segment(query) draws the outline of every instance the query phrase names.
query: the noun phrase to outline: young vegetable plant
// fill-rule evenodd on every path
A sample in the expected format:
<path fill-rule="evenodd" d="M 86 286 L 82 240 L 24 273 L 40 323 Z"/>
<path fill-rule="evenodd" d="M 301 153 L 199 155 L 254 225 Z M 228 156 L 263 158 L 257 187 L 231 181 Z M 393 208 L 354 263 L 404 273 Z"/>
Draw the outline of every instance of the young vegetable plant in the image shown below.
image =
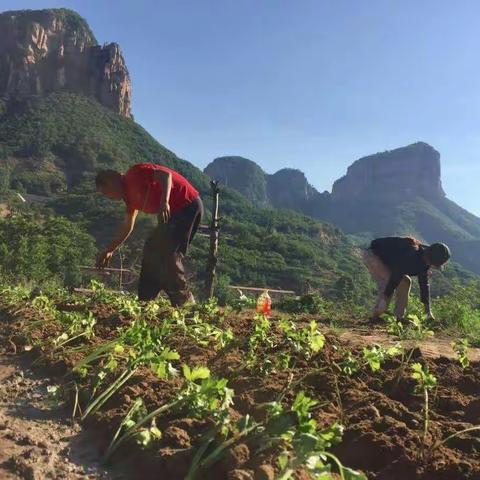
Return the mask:
<path fill-rule="evenodd" d="M 232 403 L 233 391 L 227 387 L 227 379 L 211 379 L 208 367 L 197 367 L 191 368 L 184 364 L 183 371 L 185 382 L 181 391 L 168 403 L 161 406 L 148 414 L 145 412 L 133 421 L 133 414 L 127 415 L 113 439 L 105 455 L 105 460 L 108 460 L 121 444 L 137 435 L 146 424 L 150 424 L 158 416 L 172 410 L 188 412 L 189 416 L 200 418 L 207 416 L 225 423 L 229 415 L 229 408 Z"/>
<path fill-rule="evenodd" d="M 140 366 L 147 366 L 160 378 L 177 375 L 177 370 L 173 367 L 172 362 L 179 359 L 179 354 L 162 343 L 164 326 L 158 326 L 150 327 L 144 318 L 136 318 L 128 327 L 121 330 L 119 337 L 112 341 L 97 347 L 74 367 L 74 371 L 83 376 L 87 375 L 89 369 L 93 368 L 98 370 L 91 398 L 83 414 L 82 419 L 101 408 L 136 372 Z M 103 392 L 96 396 L 96 390 L 113 374 L 117 374 L 116 379 L 105 388 Z M 116 373 L 121 368 L 120 374 Z"/>
<path fill-rule="evenodd" d="M 385 352 L 384 348 L 377 344 L 375 344 L 370 347 L 363 347 L 363 358 L 366 362 L 370 368 L 372 372 L 376 372 L 381 369 L 381 366 L 385 359 Z"/>
<path fill-rule="evenodd" d="M 407 318 L 410 322 L 412 326 L 407 333 L 409 333 L 408 338 L 419 341 L 424 340 L 427 338 L 434 336 L 434 332 L 428 328 L 427 324 L 420 316 L 416 315 L 409 315 Z"/>
<path fill-rule="evenodd" d="M 363 352 L 363 358 L 364 360 L 370 368 L 372 372 L 376 372 L 381 369 L 382 365 L 387 357 L 392 357 L 400 355 L 403 353 L 403 349 L 399 343 L 386 349 L 382 346 L 378 344 L 374 344 L 370 347 L 364 347 Z"/>
<path fill-rule="evenodd" d="M 466 339 L 459 339 L 451 343 L 453 349 L 457 356 L 458 360 L 460 364 L 463 369 L 467 368 L 471 364 L 468 357 L 469 345 L 469 341 Z"/>
<path fill-rule="evenodd" d="M 283 333 L 287 344 L 295 353 L 299 354 L 308 360 L 315 354 L 323 349 L 325 342 L 325 338 L 318 328 L 318 323 L 312 320 L 306 328 L 298 328 L 296 324 L 292 321 L 287 319 L 282 319 L 279 324 L 279 328 Z"/>
<path fill-rule="evenodd" d="M 123 430 L 127 430 L 133 428 L 139 420 L 147 415 L 147 411 L 143 400 L 139 397 L 134 402 L 121 423 L 114 436 L 110 445 L 115 444 Z M 152 440 L 156 440 L 160 439 L 162 435 L 160 430 L 156 426 L 155 419 L 152 419 L 150 425 L 145 428 L 138 429 L 132 437 L 136 439 L 139 444 L 144 447 L 148 446 Z"/>
<path fill-rule="evenodd" d="M 61 335 L 53 340 L 53 344 L 56 350 L 57 349 L 82 337 L 89 339 L 94 336 L 94 328 L 96 321 L 91 311 L 86 314 L 79 312 L 59 312 L 57 316 L 58 321 L 60 322 L 65 330 Z"/>
<path fill-rule="evenodd" d="M 349 377 L 353 376 L 360 369 L 360 365 L 357 359 L 353 356 L 352 352 L 348 351 L 342 360 L 337 366 L 340 369 L 341 373 Z"/>
<path fill-rule="evenodd" d="M 384 318 L 387 323 L 387 332 L 398 337 L 402 340 L 407 340 L 407 339 L 419 341 L 433 336 L 434 332 L 428 328 L 426 323 L 421 316 L 415 314 L 411 314 L 406 317 L 408 324 L 403 323 L 399 321 L 392 315 L 383 315 L 382 318 Z"/>
<path fill-rule="evenodd" d="M 216 350 L 221 350 L 230 344 L 233 340 L 233 333 L 231 329 L 223 329 L 210 322 L 200 315 L 199 311 L 195 311 L 192 318 L 185 319 L 183 325 L 184 333 L 194 339 L 198 345 L 209 346 L 213 342 L 213 348 Z"/>
<path fill-rule="evenodd" d="M 373 373 L 379 371 L 387 358 L 392 358 L 399 355 L 403 355 L 403 347 L 398 343 L 390 347 L 386 348 L 379 344 L 375 343 L 368 347 L 364 347 L 362 351 L 362 362 L 354 357 L 351 351 L 347 351 L 341 362 L 335 365 L 340 371 L 343 374 L 350 377 L 364 367 L 369 367 Z"/>
<path fill-rule="evenodd" d="M 26 287 L 22 286 L 12 286 L 8 285 L 0 289 L 0 297 L 4 303 L 8 306 L 18 305 L 19 303 L 28 299 L 30 295 L 30 289 Z"/>
<path fill-rule="evenodd" d="M 249 297 L 239 290 L 239 297 L 229 302 L 229 306 L 235 310 L 236 312 L 240 312 L 244 309 L 251 309 L 255 308 L 256 303 L 256 299 L 253 297 Z"/>
<path fill-rule="evenodd" d="M 390 334 L 400 338 L 401 339 L 405 339 L 405 327 L 403 323 L 398 321 L 393 315 L 385 314 L 381 317 L 387 322 L 387 332 Z"/>
<path fill-rule="evenodd" d="M 263 314 L 256 314 L 254 317 L 254 330 L 248 339 L 248 348 L 246 360 L 246 365 L 248 369 L 252 370 L 259 364 L 258 349 L 262 346 L 271 347 L 273 344 L 272 338 L 270 334 L 271 326 L 270 320 Z"/>
<path fill-rule="evenodd" d="M 429 426 L 429 391 L 436 387 L 437 384 L 437 380 L 435 376 L 429 373 L 427 366 L 423 366 L 419 363 L 414 363 L 412 366 L 412 372 L 411 376 L 416 382 L 415 392 L 423 394 L 424 400 L 423 414 L 424 416 L 423 441 L 424 447 L 426 444 Z"/>
<path fill-rule="evenodd" d="M 262 445 L 262 449 L 277 445 L 282 451 L 278 458 L 279 473 L 278 480 L 288 480 L 293 478 L 296 469 L 300 467 L 306 468 L 314 478 L 330 478 L 332 470 L 331 462 L 335 465 L 342 480 L 367 480 L 363 474 L 343 466 L 337 457 L 327 450 L 334 445 L 340 442 L 343 430 L 341 426 L 336 423 L 324 429 L 319 429 L 316 422 L 312 417 L 311 410 L 318 402 L 308 397 L 302 390 L 296 396 L 290 410 L 286 410 L 282 405 L 276 402 L 269 404 L 269 411 L 265 425 L 257 441 Z"/>

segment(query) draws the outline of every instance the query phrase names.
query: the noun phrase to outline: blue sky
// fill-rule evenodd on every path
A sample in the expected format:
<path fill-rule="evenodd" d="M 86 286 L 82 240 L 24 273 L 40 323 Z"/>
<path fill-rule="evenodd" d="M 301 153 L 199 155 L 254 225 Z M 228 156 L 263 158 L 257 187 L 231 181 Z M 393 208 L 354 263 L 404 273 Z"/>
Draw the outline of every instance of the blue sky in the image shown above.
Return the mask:
<path fill-rule="evenodd" d="M 311 183 L 320 190 L 330 190 L 333 180 L 344 174 L 348 165 L 361 156 L 419 141 L 427 141 L 442 153 L 444 187 L 449 197 L 480 216 L 480 199 L 477 194 L 480 177 L 480 28 L 480 2 L 475 0 L 303 0 L 51 0 L 47 2 L 28 0 L 0 0 L 1 9 L 64 7 L 73 8 L 86 18 L 100 42 L 116 41 L 121 45 L 133 82 L 133 109 L 136 120 L 163 144 L 201 168 L 220 155 L 241 155 L 254 160 L 270 173 L 288 165 L 305 171 Z"/>

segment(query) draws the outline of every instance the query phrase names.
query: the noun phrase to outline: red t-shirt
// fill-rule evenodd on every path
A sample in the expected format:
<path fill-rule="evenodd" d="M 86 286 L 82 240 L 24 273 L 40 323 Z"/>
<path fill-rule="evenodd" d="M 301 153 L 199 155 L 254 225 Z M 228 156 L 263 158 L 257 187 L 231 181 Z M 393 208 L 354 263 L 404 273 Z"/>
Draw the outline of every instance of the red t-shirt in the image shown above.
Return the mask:
<path fill-rule="evenodd" d="M 135 210 L 140 210 L 144 212 L 154 214 L 159 212 L 162 192 L 162 187 L 159 182 L 153 180 L 154 171 L 159 170 L 171 173 L 172 177 L 172 186 L 169 201 L 170 209 L 172 214 L 183 208 L 199 196 L 199 192 L 181 175 L 175 171 L 160 165 L 149 163 L 142 163 L 134 165 L 122 176 L 125 194 L 124 198 L 127 208 L 127 212 L 131 213 Z"/>

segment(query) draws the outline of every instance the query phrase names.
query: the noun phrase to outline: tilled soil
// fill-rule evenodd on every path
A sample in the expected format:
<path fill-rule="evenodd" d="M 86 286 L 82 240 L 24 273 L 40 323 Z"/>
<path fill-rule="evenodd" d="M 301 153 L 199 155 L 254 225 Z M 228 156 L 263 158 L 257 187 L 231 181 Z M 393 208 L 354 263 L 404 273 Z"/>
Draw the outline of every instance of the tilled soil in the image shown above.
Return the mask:
<path fill-rule="evenodd" d="M 169 339 L 169 346 L 180 354 L 181 361 L 190 365 L 207 365 L 215 377 L 226 377 L 235 392 L 234 403 L 231 413 L 233 419 L 249 414 L 258 420 L 262 419 L 262 405 L 282 397 L 288 405 L 300 389 L 319 402 L 313 416 L 321 427 L 340 421 L 345 427 L 343 440 L 333 451 L 345 465 L 365 472 L 370 480 L 480 480 L 480 435 L 476 432 L 464 433 L 442 444 L 451 434 L 480 424 L 480 372 L 476 361 L 463 371 L 449 349 L 449 339 L 430 340 L 411 350 L 411 360 L 423 363 L 438 380 L 438 387 L 430 393 L 430 425 L 425 437 L 423 431 L 423 397 L 415 392 L 415 383 L 411 376 L 411 367 L 397 358 L 386 361 L 381 370 L 373 374 L 367 367 L 351 377 L 339 374 L 338 366 L 347 351 L 352 351 L 360 359 L 363 346 L 372 342 L 392 343 L 392 339 L 380 330 L 367 332 L 339 335 L 324 329 L 327 338 L 325 348 L 307 361 L 296 357 L 294 367 L 265 375 L 252 373 L 245 368 L 245 340 L 252 331 L 252 313 L 233 314 L 225 319 L 225 325 L 233 329 L 236 341 L 233 346 L 217 351 L 183 337 Z M 177 414 L 156 419 L 163 436 L 159 443 L 149 450 L 143 451 L 132 445 L 121 449 L 113 458 L 113 464 L 121 460 L 135 465 L 138 478 L 178 480 L 183 479 L 201 440 L 210 425 L 208 419 L 197 420 Z M 146 369 L 138 372 L 106 406 L 87 423 L 97 427 L 100 450 L 104 450 L 135 398 L 142 396 L 149 411 L 165 403 L 178 388 L 178 380 L 160 380 Z M 197 480 L 271 480 L 275 478 L 276 456 L 267 450 L 257 455 L 257 445 L 247 440 L 231 448 L 222 460 Z M 105 478 L 106 473 L 99 470 L 78 472 L 87 465 L 95 465 L 95 451 L 85 450 L 88 460 L 82 461 L 68 454 L 68 447 L 79 432 L 75 427 L 69 427 L 66 413 L 61 428 L 55 424 L 50 428 L 52 418 L 28 420 L 34 423 L 30 428 L 41 438 L 49 437 L 50 431 L 67 432 L 67 442 L 62 444 L 63 432 L 53 437 L 59 446 L 45 449 L 44 460 L 39 462 L 47 470 L 53 464 L 63 476 L 37 478 Z M 114 337 L 116 328 L 129 322 L 128 318 L 119 316 L 107 306 L 95 306 L 94 314 L 98 321 L 97 338 L 108 339 Z M 23 464 L 25 452 L 32 450 L 42 452 L 42 445 L 23 446 L 21 436 L 18 440 L 6 438 L 15 449 L 2 460 L 5 471 L 18 476 L 17 463 Z M 44 351 L 41 358 L 44 370 L 58 373 L 57 382 L 72 367 L 73 359 L 58 360 Z M 28 319 L 11 317 L 8 323 L 8 337 L 21 344 L 21 332 Z M 28 386 L 31 398 L 16 400 L 27 411 L 35 405 L 34 390 L 49 384 L 36 379 L 36 384 Z M 259 363 L 276 354 L 276 350 L 263 349 L 258 352 Z M 295 478 L 303 480 L 308 478 L 304 472 L 298 471 Z M 478 359 L 478 350 L 471 349 L 472 360 Z M 12 374 L 21 385 L 24 377 Z M 70 465 L 61 470 L 64 460 Z M 49 336 L 48 330 L 38 335 Z"/>
<path fill-rule="evenodd" d="M 122 475 L 108 472 L 99 465 L 99 451 L 92 438 L 71 421 L 68 410 L 51 402 L 46 387 L 54 382 L 35 374 L 26 367 L 28 363 L 17 356 L 0 356 L 0 480 L 16 480 L 20 479 L 33 480 L 54 479 L 77 480 L 75 479 L 103 480 L 124 479 Z"/>

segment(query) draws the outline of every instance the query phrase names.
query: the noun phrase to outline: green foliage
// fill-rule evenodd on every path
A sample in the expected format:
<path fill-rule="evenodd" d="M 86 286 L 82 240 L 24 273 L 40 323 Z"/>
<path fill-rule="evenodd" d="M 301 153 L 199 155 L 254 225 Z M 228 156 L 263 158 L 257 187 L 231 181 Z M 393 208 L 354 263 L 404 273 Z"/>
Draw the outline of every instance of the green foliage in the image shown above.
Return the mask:
<path fill-rule="evenodd" d="M 332 466 L 327 460 L 331 460 L 339 470 L 341 479 L 366 480 L 365 476 L 359 472 L 344 467 L 338 459 L 327 450 L 341 441 L 343 430 L 342 426 L 336 423 L 322 429 L 318 427 L 316 420 L 312 418 L 311 410 L 319 402 L 306 396 L 302 390 L 296 396 L 290 410 L 286 411 L 281 405 L 275 402 L 269 405 L 269 415 L 261 441 L 266 444 L 281 444 L 284 452 L 279 456 L 277 461 L 280 471 L 279 479 L 286 480 L 294 478 L 295 469 L 302 464 L 314 478 L 331 478 Z"/>
<path fill-rule="evenodd" d="M 429 397 L 429 391 L 436 387 L 437 383 L 437 379 L 433 374 L 429 373 L 428 367 L 418 363 L 414 363 L 412 366 L 412 372 L 411 376 L 416 382 L 415 389 L 416 393 L 423 393 L 424 401 L 423 411 L 424 419 L 423 441 L 425 446 L 428 434 L 430 414 Z"/>
<path fill-rule="evenodd" d="M 469 343 L 467 339 L 459 339 L 451 343 L 452 347 L 457 356 L 459 362 L 463 369 L 467 368 L 471 364 L 468 357 Z"/>
<path fill-rule="evenodd" d="M 385 350 L 379 345 L 373 345 L 370 347 L 363 347 L 363 358 L 368 364 L 372 372 L 375 372 L 381 369 L 381 366 L 385 358 Z"/>
<path fill-rule="evenodd" d="M 101 244 L 107 243 L 122 218 L 124 209 L 123 204 L 108 201 L 93 194 L 95 172 L 103 167 L 125 171 L 132 163 L 143 162 L 160 163 L 177 170 L 189 179 L 201 192 L 207 211 L 210 206 L 209 177 L 159 144 L 143 129 L 132 121 L 110 112 L 92 99 L 69 93 L 55 93 L 42 97 L 32 97 L 11 107 L 8 115 L 0 118 L 0 150 L 8 151 L 12 166 L 9 185 L 19 191 L 55 196 L 52 206 L 56 212 L 81 225 Z M 349 289 L 353 284 L 356 292 L 368 289 L 371 284 L 368 274 L 347 239 L 338 229 L 289 210 L 256 209 L 239 194 L 227 188 L 222 188 L 220 203 L 221 224 L 218 275 L 219 298 L 223 304 L 231 298 L 226 286 L 230 283 L 286 288 L 302 292 L 314 287 L 323 297 L 342 298 L 349 295 Z M 144 241 L 155 221 L 150 216 L 140 215 L 134 232 L 124 250 L 124 261 L 137 267 Z M 208 250 L 208 239 L 197 237 L 190 250 L 189 267 L 199 285 L 205 280 L 205 267 Z"/>
<path fill-rule="evenodd" d="M 58 280 L 60 284 L 71 285 L 77 284 L 81 281 L 82 277 L 79 267 L 84 264 L 93 261 L 95 251 L 93 239 L 78 226 L 61 217 L 38 217 L 31 215 L 18 215 L 0 219 L 0 269 L 2 275 L 15 281 L 32 281 L 39 285 L 49 281 Z"/>
<path fill-rule="evenodd" d="M 319 295 L 308 293 L 297 298 L 287 297 L 283 297 L 277 305 L 278 308 L 284 311 L 292 313 L 324 314 L 332 308 L 333 304 Z"/>
<path fill-rule="evenodd" d="M 435 298 L 432 303 L 432 308 L 439 326 L 442 330 L 450 332 L 452 335 L 464 337 L 473 345 L 480 345 L 480 283 L 477 281 L 465 286 L 456 284 L 450 293 L 441 297 Z"/>
<path fill-rule="evenodd" d="M 282 319 L 279 323 L 279 328 L 285 338 L 286 343 L 293 352 L 301 355 L 306 359 L 310 359 L 315 354 L 323 349 L 325 342 L 325 336 L 319 331 L 317 322 L 311 320 L 307 327 L 301 328 L 293 321 L 286 319 Z"/>
<path fill-rule="evenodd" d="M 242 157 L 221 157 L 216 159 L 204 170 L 208 175 L 226 185 L 238 191 L 246 198 L 255 205 L 263 207 L 268 204 L 267 185 L 265 174 L 261 168 L 254 162 Z"/>

